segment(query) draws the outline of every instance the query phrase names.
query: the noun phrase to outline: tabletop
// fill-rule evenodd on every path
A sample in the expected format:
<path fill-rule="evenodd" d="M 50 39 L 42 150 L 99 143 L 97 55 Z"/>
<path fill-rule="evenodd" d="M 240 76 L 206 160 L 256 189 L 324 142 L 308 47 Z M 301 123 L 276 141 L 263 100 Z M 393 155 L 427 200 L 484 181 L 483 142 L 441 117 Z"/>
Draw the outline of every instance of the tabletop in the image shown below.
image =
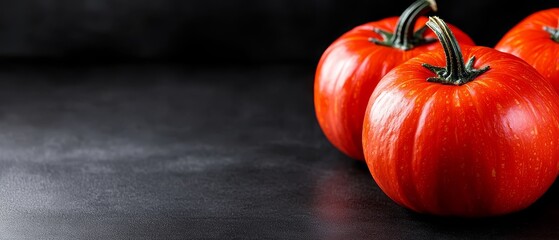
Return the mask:
<path fill-rule="evenodd" d="M 167 64 L 114 64 L 97 66 L 8 64 L 0 67 L 0 239 L 559 239 L 559 185 L 555 184 L 539 201 L 524 211 L 500 217 L 479 219 L 444 218 L 413 213 L 394 203 L 377 186 L 364 163 L 344 156 L 327 141 L 316 122 L 312 100 L 313 68 L 285 65 L 238 67 L 202 67 Z"/>

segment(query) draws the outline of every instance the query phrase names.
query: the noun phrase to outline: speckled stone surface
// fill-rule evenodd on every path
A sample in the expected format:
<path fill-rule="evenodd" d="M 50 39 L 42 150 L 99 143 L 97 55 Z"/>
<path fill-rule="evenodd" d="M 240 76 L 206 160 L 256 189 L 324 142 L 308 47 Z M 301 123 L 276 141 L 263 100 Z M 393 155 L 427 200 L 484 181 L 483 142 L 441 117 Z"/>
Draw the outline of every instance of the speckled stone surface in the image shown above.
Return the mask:
<path fill-rule="evenodd" d="M 313 69 L 285 66 L 238 68 L 198 68 L 179 65 L 142 65 L 93 66 L 85 67 L 8 65 L 0 67 L 0 238 L 5 239 L 535 239 L 559 239 L 559 187 L 555 186 L 537 203 L 525 211 L 503 217 L 477 220 L 428 217 L 409 212 L 388 199 L 374 182 L 365 164 L 345 157 L 329 144 L 317 125 L 312 104 Z"/>

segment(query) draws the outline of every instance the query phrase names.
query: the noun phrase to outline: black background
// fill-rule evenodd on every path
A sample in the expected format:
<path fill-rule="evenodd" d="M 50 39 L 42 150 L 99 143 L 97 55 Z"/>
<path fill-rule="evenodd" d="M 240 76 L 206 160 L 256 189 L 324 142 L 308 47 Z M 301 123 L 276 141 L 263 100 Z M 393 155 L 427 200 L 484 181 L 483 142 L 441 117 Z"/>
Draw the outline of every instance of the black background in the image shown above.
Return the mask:
<path fill-rule="evenodd" d="M 413 1 L 392 0 L 388 1 L 326 0 L 240 0 L 232 1 L 210 0 L 133 0 L 21 0 L 21 1 L 0 1 L 0 56 L 16 58 L 64 58 L 105 61 L 119 59 L 170 60 L 196 64 L 293 63 L 314 64 L 328 45 L 339 36 L 357 25 L 391 16 L 398 16 Z M 506 31 L 523 18 L 535 11 L 558 6 L 554 1 L 520 1 L 513 3 L 485 0 L 465 1 L 439 1 L 438 6 L 439 10 L 436 14 L 464 30 L 480 45 L 493 46 Z"/>
<path fill-rule="evenodd" d="M 314 71 L 319 58 L 328 45 L 343 33 L 360 24 L 400 14 L 412 1 L 298 0 L 218 0 L 1 0 L 0 5 L 0 239 L 535 239 L 559 239 L 559 187 L 557 183 L 537 202 L 524 211 L 496 218 L 468 219 L 427 216 L 411 212 L 397 205 L 384 195 L 373 180 L 365 164 L 344 156 L 327 141 L 316 122 L 312 94 Z M 439 16 L 464 30 L 480 45 L 493 46 L 503 34 L 517 22 L 534 11 L 557 6 L 554 1 L 521 1 L 517 4 L 494 1 L 472 0 L 468 1 L 439 1 Z"/>

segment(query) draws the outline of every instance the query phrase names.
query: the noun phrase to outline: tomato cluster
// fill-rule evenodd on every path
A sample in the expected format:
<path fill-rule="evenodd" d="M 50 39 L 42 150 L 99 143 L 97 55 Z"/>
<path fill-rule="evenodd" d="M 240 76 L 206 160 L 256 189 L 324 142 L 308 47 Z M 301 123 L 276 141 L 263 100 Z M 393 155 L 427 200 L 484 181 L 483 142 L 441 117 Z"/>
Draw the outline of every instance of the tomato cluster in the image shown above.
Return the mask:
<path fill-rule="evenodd" d="M 391 17 L 359 26 L 344 34 L 328 47 L 321 58 L 316 71 L 314 94 L 316 117 L 327 139 L 338 149 L 352 158 L 365 160 L 373 178 L 386 195 L 399 204 L 417 212 L 442 215 L 475 217 L 501 215 L 525 209 L 542 196 L 555 180 L 559 172 L 559 7 L 535 13 L 510 30 L 494 48 L 476 46 L 467 34 L 435 16 L 427 18 L 421 15 L 437 10 L 435 0 L 417 0 L 398 17 Z"/>

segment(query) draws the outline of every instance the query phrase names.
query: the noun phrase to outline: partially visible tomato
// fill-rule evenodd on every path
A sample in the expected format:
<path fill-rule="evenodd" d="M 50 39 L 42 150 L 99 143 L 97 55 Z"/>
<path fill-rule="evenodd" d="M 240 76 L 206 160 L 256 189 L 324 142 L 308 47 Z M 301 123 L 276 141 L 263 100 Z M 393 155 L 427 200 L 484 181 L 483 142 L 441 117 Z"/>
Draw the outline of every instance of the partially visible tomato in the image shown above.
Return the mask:
<path fill-rule="evenodd" d="M 381 80 L 371 97 L 364 120 L 363 143 L 366 161 L 374 179 L 385 193 L 396 202 L 412 210 L 423 213 L 471 217 L 500 215 L 521 210 L 531 205 L 545 193 L 557 177 L 559 158 L 559 95 L 548 81 L 531 66 L 515 56 L 485 47 L 459 46 L 447 25 L 436 16 L 426 24 L 436 32 L 444 49 L 420 55 L 396 67 Z"/>
<path fill-rule="evenodd" d="M 325 135 L 333 145 L 346 154 L 355 159 L 364 159 L 362 148 L 361 136 L 364 113 L 370 96 L 381 77 L 394 67 L 403 62 L 421 53 L 430 51 L 440 47 L 436 42 L 436 36 L 424 26 L 427 19 L 421 15 L 436 8 L 435 0 L 417 0 L 399 17 L 392 17 L 358 26 L 343 35 L 329 46 L 323 54 L 317 67 L 315 76 L 314 97 L 316 115 L 319 123 Z M 456 35 L 459 42 L 466 44 L 473 44 L 472 39 L 460 30 L 451 26 Z"/>
<path fill-rule="evenodd" d="M 559 92 L 559 8 L 551 8 L 553 9 L 542 10 L 534 13 L 528 16 L 507 32 L 494 48 L 497 50 L 510 53 L 523 59 L 534 67 L 553 84 L 555 89 Z"/>

